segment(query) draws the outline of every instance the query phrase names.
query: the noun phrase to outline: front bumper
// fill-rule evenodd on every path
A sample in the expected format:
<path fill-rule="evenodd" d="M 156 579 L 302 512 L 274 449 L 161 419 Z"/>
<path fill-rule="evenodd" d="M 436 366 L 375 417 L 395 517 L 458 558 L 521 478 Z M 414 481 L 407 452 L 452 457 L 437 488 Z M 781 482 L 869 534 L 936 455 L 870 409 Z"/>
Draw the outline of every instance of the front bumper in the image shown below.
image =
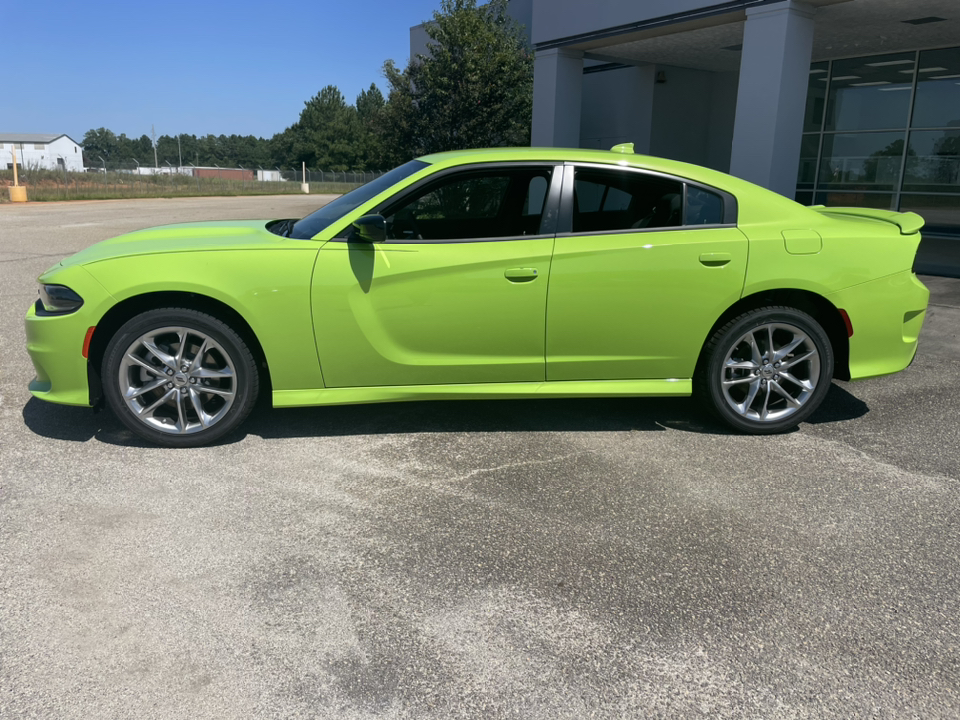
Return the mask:
<path fill-rule="evenodd" d="M 37 316 L 35 309 L 32 305 L 26 316 L 27 350 L 35 368 L 36 378 L 28 384 L 30 392 L 37 398 L 61 404 L 87 406 L 91 405 L 87 370 L 88 361 L 82 355 L 83 343 L 88 327 L 83 320 L 72 315 L 58 316 Z"/>
<path fill-rule="evenodd" d="M 64 315 L 38 316 L 34 304 L 27 311 L 25 322 L 27 350 L 35 368 L 36 378 L 28 384 L 30 392 L 37 398 L 56 403 L 79 406 L 91 406 L 88 360 L 83 357 L 83 345 L 88 329 L 96 325 L 112 298 L 82 267 L 56 268 L 40 277 L 41 282 L 54 282 L 68 286 L 84 298 L 84 305 L 76 312 Z"/>
<path fill-rule="evenodd" d="M 850 318 L 854 333 L 849 339 L 851 379 L 856 380 L 899 372 L 911 363 L 917 351 L 918 341 L 930 295 L 929 291 L 911 270 L 857 285 L 826 296 L 836 307 L 845 310 Z"/>

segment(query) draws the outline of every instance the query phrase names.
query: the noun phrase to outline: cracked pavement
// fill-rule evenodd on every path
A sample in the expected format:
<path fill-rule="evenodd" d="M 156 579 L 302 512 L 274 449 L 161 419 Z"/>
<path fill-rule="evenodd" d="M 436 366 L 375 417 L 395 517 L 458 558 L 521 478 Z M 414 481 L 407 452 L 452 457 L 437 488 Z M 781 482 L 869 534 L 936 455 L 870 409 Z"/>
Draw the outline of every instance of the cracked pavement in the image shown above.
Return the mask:
<path fill-rule="evenodd" d="M 229 442 L 207 449 L 171 450 L 144 447 L 108 414 L 32 400 L 25 387 L 34 374 L 24 347 L 22 316 L 36 295 L 35 277 L 59 258 L 112 235 L 166 221 L 301 216 L 323 200 L 288 196 L 0 205 L 0 717 L 7 718 L 615 718 L 960 717 L 960 584 L 957 577 L 960 493 L 960 281 L 924 277 L 934 294 L 916 363 L 898 376 L 834 385 L 823 408 L 796 432 L 766 439 L 731 435 L 687 399 L 434 402 L 260 411 Z"/>

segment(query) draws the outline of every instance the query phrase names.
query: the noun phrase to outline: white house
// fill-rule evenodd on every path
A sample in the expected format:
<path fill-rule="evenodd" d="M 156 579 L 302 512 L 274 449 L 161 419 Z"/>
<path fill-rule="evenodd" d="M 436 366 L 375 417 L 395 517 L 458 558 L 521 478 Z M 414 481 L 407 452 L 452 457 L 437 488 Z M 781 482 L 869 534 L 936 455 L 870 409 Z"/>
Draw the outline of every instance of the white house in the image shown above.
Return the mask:
<path fill-rule="evenodd" d="M 13 148 L 16 147 L 17 163 L 20 168 L 65 169 L 69 171 L 83 172 L 82 147 L 67 135 L 63 134 L 15 133 L 0 133 L 0 168 L 13 169 Z"/>

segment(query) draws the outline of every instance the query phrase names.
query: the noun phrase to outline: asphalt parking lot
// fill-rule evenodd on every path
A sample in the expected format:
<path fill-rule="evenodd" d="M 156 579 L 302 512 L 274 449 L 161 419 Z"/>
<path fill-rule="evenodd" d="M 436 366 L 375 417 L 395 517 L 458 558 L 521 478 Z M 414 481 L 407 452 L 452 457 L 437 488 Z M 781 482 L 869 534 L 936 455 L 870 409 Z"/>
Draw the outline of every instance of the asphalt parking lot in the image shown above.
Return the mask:
<path fill-rule="evenodd" d="M 834 385 L 822 409 L 796 432 L 766 439 L 732 435 L 686 399 L 413 403 L 260 412 L 224 445 L 189 451 L 145 447 L 106 412 L 54 406 L 32 399 L 25 386 L 34 375 L 24 347 L 22 316 L 36 296 L 35 277 L 65 255 L 121 232 L 167 222 L 207 219 L 300 216 L 323 202 L 315 196 L 58 203 L 0 208 L 0 718 L 589 718 L 955 718 L 960 716 L 960 423 L 960 280 L 925 278 L 935 293 L 915 364 L 895 377 Z"/>

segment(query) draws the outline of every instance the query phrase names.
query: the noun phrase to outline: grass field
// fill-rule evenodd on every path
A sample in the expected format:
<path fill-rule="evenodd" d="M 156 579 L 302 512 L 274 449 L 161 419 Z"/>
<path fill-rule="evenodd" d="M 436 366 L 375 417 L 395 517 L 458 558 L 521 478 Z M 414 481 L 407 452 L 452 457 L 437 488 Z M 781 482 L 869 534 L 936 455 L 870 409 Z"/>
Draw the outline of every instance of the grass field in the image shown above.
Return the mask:
<path fill-rule="evenodd" d="M 167 175 L 139 175 L 128 172 L 84 173 L 67 173 L 49 170 L 29 170 L 20 174 L 20 184 L 26 186 L 28 201 L 53 201 L 130 198 L 219 196 L 298 194 L 302 192 L 300 183 L 295 181 L 260 182 L 255 180 L 239 180 L 171 174 Z M 309 187 L 311 194 L 342 194 L 360 186 L 360 182 L 310 182 Z M 13 171 L 1 171 L 0 176 L 0 203 L 10 202 L 6 187 L 13 185 Z"/>

